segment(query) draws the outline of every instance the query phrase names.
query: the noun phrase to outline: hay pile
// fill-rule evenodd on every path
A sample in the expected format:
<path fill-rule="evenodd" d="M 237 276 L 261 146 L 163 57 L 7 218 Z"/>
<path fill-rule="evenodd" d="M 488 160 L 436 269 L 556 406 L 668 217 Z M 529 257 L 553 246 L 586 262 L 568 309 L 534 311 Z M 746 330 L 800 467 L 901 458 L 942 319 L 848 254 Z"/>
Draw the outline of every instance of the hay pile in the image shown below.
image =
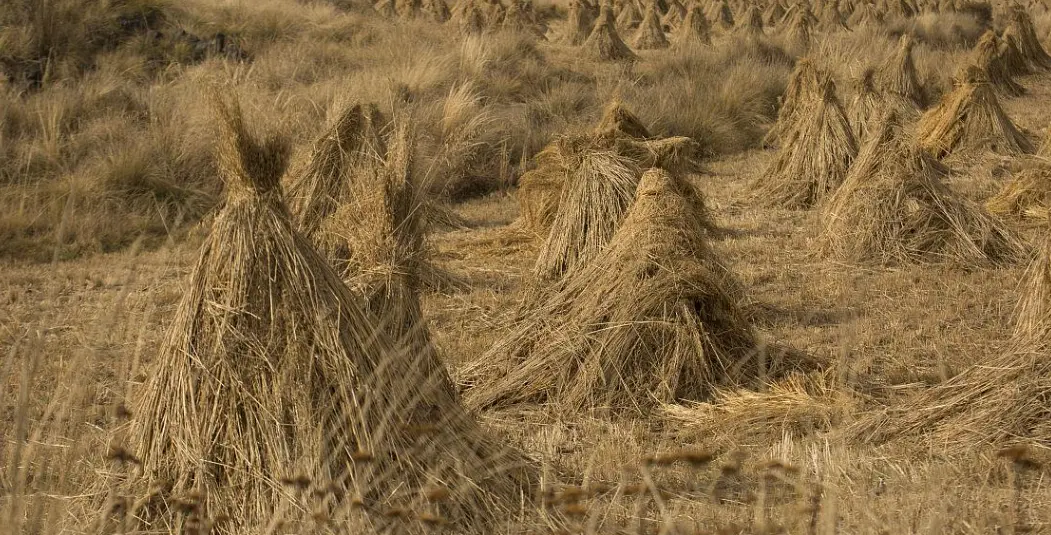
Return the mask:
<path fill-rule="evenodd" d="M 1045 235 L 1042 245 L 1022 276 L 1021 283 L 1021 299 L 1017 305 L 1015 313 L 1014 335 L 1015 340 L 1025 343 L 1045 345 L 1051 341 L 1051 237 Z"/>
<path fill-rule="evenodd" d="M 954 262 L 973 265 L 1002 264 L 1018 260 L 1025 248 L 1018 238 L 999 221 L 950 189 L 942 180 L 948 173 L 948 169 L 912 142 L 894 110 L 888 110 L 870 136 L 852 166 L 842 186 L 831 196 L 822 213 L 824 227 L 819 238 L 820 249 L 823 254 L 845 262 L 892 264 L 908 262 Z"/>
<path fill-rule="evenodd" d="M 809 11 L 805 6 L 794 10 L 786 21 L 786 26 L 783 33 L 783 39 L 786 45 L 789 49 L 799 53 L 806 51 L 810 46 L 812 39 L 813 25 L 812 18 Z"/>
<path fill-rule="evenodd" d="M 464 530 L 486 532 L 515 512 L 532 479 L 522 457 L 489 438 L 463 409 L 447 375 L 432 353 L 417 353 L 389 340 L 346 286 L 294 226 L 283 201 L 279 179 L 287 161 L 288 145 L 274 138 L 261 139 L 248 131 L 237 106 L 223 103 L 220 107 L 219 170 L 227 186 L 227 201 L 213 224 L 147 384 L 142 391 L 129 432 L 132 449 L 140 461 L 143 476 L 126 484 L 155 491 L 134 515 L 152 528 L 167 526 L 180 533 L 194 522 L 225 518 L 218 528 L 221 533 L 261 532 L 278 520 L 293 530 L 312 522 L 308 513 L 317 506 L 326 515 L 341 515 L 355 504 L 361 506 L 350 521 L 406 532 L 424 532 L 419 516 L 431 513 Z M 439 504 L 427 504 L 424 489 L 435 486 L 448 489 L 450 499 Z M 402 508 L 411 512 L 394 520 L 386 512 Z M 187 500 L 193 500 L 194 514 L 178 512 Z M 299 495 L 284 480 L 304 487 Z"/>
<path fill-rule="evenodd" d="M 480 7 L 474 2 L 470 2 L 461 16 L 457 18 L 460 33 L 464 35 L 479 35 L 485 33 L 487 29 L 487 24 L 485 16 Z"/>
<path fill-rule="evenodd" d="M 660 49 L 669 47 L 669 42 L 666 37 L 662 28 L 659 14 L 655 3 L 651 3 L 646 10 L 645 15 L 633 39 L 632 46 L 638 50 L 647 50 Z"/>
<path fill-rule="evenodd" d="M 537 304 L 524 305 L 513 331 L 466 368 L 463 377 L 470 388 L 464 396 L 467 406 L 477 409 L 525 403 L 555 404 L 562 411 L 602 408 L 633 411 L 645 410 L 660 402 L 706 398 L 715 386 L 749 384 L 762 374 L 755 336 L 736 304 L 735 281 L 715 258 L 706 241 L 705 209 L 698 194 L 687 182 L 663 170 L 651 169 L 642 176 L 633 204 L 611 243 L 594 261 L 554 286 Z"/>
<path fill-rule="evenodd" d="M 769 146 L 781 144 L 784 140 L 795 128 L 806 96 L 818 94 L 822 80 L 831 78 L 828 74 L 822 71 L 808 58 L 804 57 L 797 62 L 787 82 L 785 92 L 781 99 L 777 120 L 764 139 L 764 144 Z"/>
<path fill-rule="evenodd" d="M 867 67 L 855 81 L 854 88 L 855 95 L 848 109 L 848 116 L 849 122 L 854 128 L 856 139 L 863 142 L 866 138 L 872 125 L 881 113 L 885 104 L 877 91 L 875 83 L 875 70 Z"/>
<path fill-rule="evenodd" d="M 520 33 L 533 36 L 539 39 L 545 39 L 545 31 L 538 22 L 532 4 L 527 0 L 511 0 L 507 8 L 504 13 L 501 23 L 501 28 L 507 31 Z"/>
<path fill-rule="evenodd" d="M 988 30 L 982 36 L 971 52 L 970 65 L 979 69 L 998 94 L 1005 97 L 1016 97 L 1025 94 L 1025 89 L 1013 77 L 1011 73 L 1007 68 L 1008 64 L 1003 56 L 1005 50 L 1001 41 L 993 30 Z M 966 66 L 960 76 L 966 76 Z"/>
<path fill-rule="evenodd" d="M 816 204 L 839 187 L 858 151 L 858 145 L 852 128 L 836 95 L 835 85 L 831 78 L 826 78 L 817 93 L 805 93 L 799 96 L 802 102 L 795 125 L 786 135 L 777 157 L 758 182 L 755 193 L 764 203 L 791 208 L 808 208 Z"/>
<path fill-rule="evenodd" d="M 1003 68 L 1012 76 L 1021 76 L 1032 74 L 1033 71 L 1019 47 L 1019 38 L 1015 26 L 1008 26 L 1003 32 L 1001 36 L 1001 45 L 1000 56 Z"/>
<path fill-rule="evenodd" d="M 1023 169 L 1013 176 L 1011 180 L 1005 184 L 1001 190 L 987 201 L 986 208 L 992 213 L 1002 216 L 1009 216 L 1039 220 L 1048 220 L 1051 216 L 1051 166 L 1045 165 L 1034 165 Z"/>
<path fill-rule="evenodd" d="M 642 12 L 634 1 L 631 1 L 626 3 L 617 15 L 616 23 L 619 28 L 624 31 L 632 31 L 637 29 L 642 22 L 643 18 Z"/>
<path fill-rule="evenodd" d="M 561 189 L 548 234 L 536 261 L 533 274 L 540 280 L 557 280 L 578 267 L 586 265 L 609 243 L 624 217 L 633 200 L 641 172 L 634 160 L 597 147 L 582 149 L 580 160 Z"/>
<path fill-rule="evenodd" d="M 923 109 L 927 103 L 925 92 L 919 80 L 916 68 L 912 58 L 913 42 L 910 36 L 904 35 L 896 52 L 881 65 L 877 73 L 877 83 L 881 91 L 886 94 L 906 99 L 918 109 Z"/>
<path fill-rule="evenodd" d="M 592 31 L 584 44 L 585 51 L 593 59 L 601 61 L 633 61 L 639 59 L 623 41 L 617 31 L 615 19 L 609 6 L 603 6 Z"/>
<path fill-rule="evenodd" d="M 657 166 L 677 171 L 687 171 L 693 168 L 693 157 L 699 149 L 691 139 L 682 137 L 654 139 L 639 119 L 618 100 L 613 100 L 607 105 L 600 123 L 589 133 L 561 135 L 535 156 L 536 167 L 523 174 L 519 181 L 518 197 L 521 217 L 521 226 L 538 235 L 547 236 L 559 207 L 559 201 L 582 167 L 590 152 L 603 152 L 615 154 L 618 160 L 626 159 L 636 170 Z M 613 167 L 598 166 L 609 170 Z M 582 177 L 591 176 L 586 173 Z"/>
<path fill-rule="evenodd" d="M 884 21 L 884 14 L 872 4 L 866 2 L 857 7 L 847 20 L 849 26 L 856 28 L 867 27 L 879 27 L 883 25 Z"/>
<path fill-rule="evenodd" d="M 1022 55 L 1031 69 L 1036 70 L 1046 70 L 1051 68 L 1051 57 L 1043 47 L 1037 34 L 1032 19 L 1024 8 L 1016 4 L 1008 8 L 1008 15 L 1010 20 L 1009 27 L 1013 27 L 1013 31 L 1017 36 L 1018 41 L 1017 45 Z"/>
<path fill-rule="evenodd" d="M 672 0 L 669 4 L 666 12 L 661 20 L 662 25 L 670 29 L 670 31 L 676 31 L 684 21 L 688 11 L 685 5 L 684 5 L 678 0 Z"/>
<path fill-rule="evenodd" d="M 981 154 L 988 152 L 999 154 L 1013 154 L 1032 153 L 1033 147 L 1028 137 L 1018 130 L 1002 108 L 984 72 L 978 67 L 970 66 L 957 82 L 953 91 L 945 96 L 936 107 L 926 112 L 919 121 L 917 133 L 918 141 L 923 148 L 940 158 L 953 153 L 970 152 Z"/>
<path fill-rule="evenodd" d="M 824 372 L 808 374 L 794 373 L 783 379 L 770 383 L 760 392 L 744 389 L 717 389 L 710 402 L 694 403 L 683 405 L 667 405 L 663 407 L 664 417 L 681 438 L 701 441 L 710 447 L 732 447 L 767 446 L 780 442 L 787 436 L 798 439 L 829 431 L 850 421 L 860 407 L 860 402 L 837 384 L 833 369 Z"/>
<path fill-rule="evenodd" d="M 746 37 L 752 38 L 756 38 L 764 36 L 764 31 L 762 13 L 757 5 L 752 4 L 746 13 L 742 24 L 737 27 L 736 32 Z"/>
<path fill-rule="evenodd" d="M 786 12 L 781 0 L 774 0 L 768 4 L 763 14 L 764 24 L 769 27 L 775 27 L 780 25 L 785 18 Z"/>
<path fill-rule="evenodd" d="M 730 31 L 735 25 L 733 13 L 729 5 L 726 0 L 719 0 L 711 5 L 711 10 L 707 13 L 709 21 L 713 21 L 716 26 L 724 31 Z"/>
<path fill-rule="evenodd" d="M 568 10 L 568 16 L 563 28 L 562 42 L 569 45 L 576 46 L 584 44 L 591 33 L 594 22 L 590 8 L 583 3 L 583 0 L 573 0 L 570 4 Z"/>
<path fill-rule="evenodd" d="M 683 22 L 676 34 L 676 44 L 680 46 L 701 45 L 711 45 L 711 29 L 707 19 L 698 5 L 692 4 L 687 12 Z"/>

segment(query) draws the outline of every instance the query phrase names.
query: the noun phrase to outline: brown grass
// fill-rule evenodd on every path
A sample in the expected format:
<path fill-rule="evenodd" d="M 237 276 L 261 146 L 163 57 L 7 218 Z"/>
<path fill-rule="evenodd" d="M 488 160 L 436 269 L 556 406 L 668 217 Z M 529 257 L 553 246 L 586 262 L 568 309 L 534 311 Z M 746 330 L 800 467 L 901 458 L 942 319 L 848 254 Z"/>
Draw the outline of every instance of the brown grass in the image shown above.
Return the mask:
<path fill-rule="evenodd" d="M 594 59 L 602 61 L 635 61 L 637 57 L 621 38 L 617 30 L 616 23 L 613 13 L 606 5 L 602 7 L 594 27 L 584 44 L 585 51 Z"/>
<path fill-rule="evenodd" d="M 645 14 L 632 40 L 632 46 L 637 50 L 649 50 L 667 48 L 670 44 L 664 33 L 659 12 L 658 12 L 656 4 L 651 2 L 645 11 Z"/>
<path fill-rule="evenodd" d="M 927 101 L 926 93 L 919 80 L 919 76 L 913 58 L 914 43 L 910 36 L 906 35 L 901 38 L 900 45 L 896 52 L 885 61 L 879 68 L 877 74 L 877 84 L 881 91 L 886 94 L 904 98 L 911 102 L 916 108 L 922 109 L 926 107 Z"/>
<path fill-rule="evenodd" d="M 968 66 L 964 68 L 961 76 L 965 77 L 967 68 L 972 65 L 982 71 L 988 81 L 1001 97 L 1017 97 L 1025 94 L 1025 88 L 1015 80 L 1008 68 L 1009 62 L 1002 54 L 1005 50 L 1003 41 L 999 39 L 993 30 L 988 30 L 979 40 L 974 49 Z"/>
<path fill-rule="evenodd" d="M 992 213 L 1002 216 L 1010 216 L 1041 221 L 1048 220 L 1051 215 L 1051 168 L 1045 165 L 1034 165 L 1025 168 L 1016 173 L 1008 182 L 1004 184 L 1000 191 L 986 202 L 986 208 Z"/>

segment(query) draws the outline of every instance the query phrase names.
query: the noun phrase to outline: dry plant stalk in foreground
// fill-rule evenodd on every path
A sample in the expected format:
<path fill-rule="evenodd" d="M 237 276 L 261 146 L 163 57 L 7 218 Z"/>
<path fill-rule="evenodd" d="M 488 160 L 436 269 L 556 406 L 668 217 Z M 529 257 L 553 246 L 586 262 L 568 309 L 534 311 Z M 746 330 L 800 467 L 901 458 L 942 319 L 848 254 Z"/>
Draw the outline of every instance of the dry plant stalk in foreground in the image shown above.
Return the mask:
<path fill-rule="evenodd" d="M 737 283 L 714 255 L 707 242 L 703 202 L 694 188 L 677 176 L 653 168 L 643 175 L 631 209 L 608 247 L 588 265 L 560 282 L 547 294 L 524 304 L 511 333 L 464 369 L 463 376 L 470 387 L 464 398 L 469 407 L 477 409 L 524 403 L 551 403 L 566 411 L 607 407 L 617 410 L 641 411 L 658 402 L 706 398 L 717 385 L 748 385 L 779 363 L 764 363 L 751 327 L 737 306 Z"/>
<path fill-rule="evenodd" d="M 218 528 L 222 533 L 259 532 L 283 510 L 293 516 L 279 521 L 296 523 L 298 511 L 315 504 L 299 503 L 286 483 L 310 491 L 331 517 L 352 524 L 397 522 L 406 530 L 424 529 L 415 516 L 388 518 L 383 511 L 405 508 L 422 514 L 429 511 L 470 531 L 484 531 L 516 510 L 532 479 L 522 456 L 490 439 L 462 408 L 448 376 L 432 352 L 408 351 L 375 328 L 382 320 L 369 314 L 307 239 L 295 230 L 278 184 L 287 156 L 287 145 L 274 139 L 261 140 L 247 131 L 237 104 L 220 103 L 219 165 L 229 196 L 207 239 L 148 383 L 143 387 L 129 434 L 135 454 L 141 462 L 142 477 L 129 476 L 121 491 L 149 495 L 141 510 L 128 513 L 177 530 L 192 519 L 173 506 L 194 496 L 197 519 L 227 519 Z M 435 485 L 448 489 L 450 500 L 429 505 L 422 490 Z"/>
<path fill-rule="evenodd" d="M 860 152 L 843 184 L 830 198 L 822 214 L 824 227 L 819 239 L 822 253 L 843 261 L 894 264 L 904 262 L 953 262 L 965 264 L 1000 264 L 1016 260 L 1023 255 L 1024 247 L 1017 236 L 998 220 L 950 189 L 943 181 L 949 169 L 913 144 L 893 109 L 889 110 Z"/>

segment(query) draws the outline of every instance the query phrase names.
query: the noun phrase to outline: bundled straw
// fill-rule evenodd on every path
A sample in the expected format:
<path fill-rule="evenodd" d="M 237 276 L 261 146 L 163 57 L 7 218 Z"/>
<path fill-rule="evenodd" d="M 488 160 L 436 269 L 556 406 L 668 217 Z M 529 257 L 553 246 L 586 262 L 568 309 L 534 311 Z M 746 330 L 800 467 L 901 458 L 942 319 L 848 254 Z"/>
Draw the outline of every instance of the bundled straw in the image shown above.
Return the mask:
<path fill-rule="evenodd" d="M 762 13 L 757 5 L 752 4 L 745 15 L 744 22 L 735 29 L 742 36 L 755 38 L 764 36 L 763 22 Z"/>
<path fill-rule="evenodd" d="M 641 172 L 632 160 L 609 151 L 587 150 L 562 190 L 547 238 L 542 246 L 534 268 L 535 275 L 540 279 L 558 279 L 578 266 L 584 266 L 609 243 L 632 202 Z"/>
<path fill-rule="evenodd" d="M 712 21 L 721 29 L 725 31 L 731 30 L 735 25 L 733 13 L 726 0 L 717 0 L 712 6 L 711 10 L 708 14 L 708 19 Z"/>
<path fill-rule="evenodd" d="M 646 50 L 666 48 L 670 45 L 661 26 L 660 18 L 655 3 L 651 3 L 647 9 L 645 15 L 634 37 L 632 44 L 636 50 Z"/>
<path fill-rule="evenodd" d="M 816 95 L 820 89 L 821 80 L 830 78 L 828 74 L 819 70 L 809 58 L 802 58 L 797 63 L 787 82 L 786 89 L 781 101 L 776 122 L 764 139 L 764 144 L 773 145 L 781 143 L 784 137 L 794 131 L 805 99 L 807 95 Z"/>
<path fill-rule="evenodd" d="M 667 11 L 661 20 L 662 25 L 669 28 L 673 31 L 678 28 L 684 22 L 688 9 L 678 0 L 673 0 L 669 3 Z"/>
<path fill-rule="evenodd" d="M 819 239 L 821 252 L 841 261 L 886 264 L 909 262 L 953 262 L 976 265 L 1008 263 L 1023 256 L 1024 247 L 1020 240 L 999 221 L 953 191 L 941 181 L 949 172 L 942 164 L 914 145 L 905 133 L 895 112 L 890 109 L 871 134 L 851 168 L 845 181 L 829 200 L 823 212 L 824 228 Z"/>
<path fill-rule="evenodd" d="M 1031 69 L 1036 70 L 1046 70 L 1051 68 L 1051 57 L 1043 47 L 1037 34 L 1032 20 L 1024 8 L 1014 4 L 1007 10 L 1010 20 L 1009 27 L 1013 27 L 1013 33 L 1017 35 L 1017 45 L 1022 55 Z"/>
<path fill-rule="evenodd" d="M 780 25 L 785 18 L 786 12 L 781 0 L 774 0 L 768 4 L 763 14 L 764 24 L 769 27 L 774 27 Z"/>
<path fill-rule="evenodd" d="M 924 114 L 919 121 L 917 134 L 920 145 L 939 157 L 959 152 L 973 151 L 980 154 L 989 151 L 999 154 L 1017 154 L 1033 152 L 1033 146 L 1029 139 L 1018 130 L 1002 108 L 984 72 L 978 67 L 970 66 L 958 81 L 954 90 L 945 96 L 937 106 Z"/>
<path fill-rule="evenodd" d="M 282 198 L 279 178 L 287 161 L 288 145 L 274 138 L 261 140 L 247 130 L 237 105 L 220 103 L 219 169 L 227 185 L 227 200 L 206 241 L 148 383 L 144 386 L 129 434 L 144 475 L 141 486 L 159 489 L 136 515 L 152 525 L 169 525 L 176 531 L 207 519 L 227 518 L 217 529 L 220 533 L 262 532 L 275 521 L 296 524 L 303 507 L 285 481 L 327 495 L 338 516 L 359 505 L 367 523 L 391 525 L 384 511 L 402 507 L 422 513 L 430 510 L 466 531 L 487 531 L 517 508 L 532 479 L 522 457 L 491 440 L 461 407 L 447 374 L 431 352 L 415 352 L 391 341 L 307 240 L 295 230 Z M 436 484 L 448 489 L 451 499 L 429 510 L 423 490 Z M 398 519 L 399 531 L 420 532 L 426 529 L 414 514 Z M 174 513 L 193 494 L 194 514 Z"/>
<path fill-rule="evenodd" d="M 676 35 L 676 44 L 680 46 L 686 46 L 698 44 L 703 45 L 707 45 L 711 44 L 711 29 L 706 17 L 698 5 L 692 4 L 687 13 Z"/>
<path fill-rule="evenodd" d="M 1007 73 L 1013 76 L 1020 76 L 1032 74 L 1033 70 L 1030 66 L 1028 61 L 1021 51 L 1018 44 L 1020 40 L 1015 26 L 1008 26 L 1003 32 L 1001 39 L 1001 45 L 1000 56 L 1003 67 Z"/>
<path fill-rule="evenodd" d="M 919 81 L 916 68 L 912 58 L 913 42 L 909 35 L 904 35 L 901 39 L 899 48 L 879 69 L 877 73 L 877 83 L 881 92 L 905 98 L 917 108 L 922 110 L 926 105 L 926 99 L 925 92 Z"/>
<path fill-rule="evenodd" d="M 1051 342 L 1051 237 L 1045 236 L 1040 248 L 1022 276 L 1020 289 L 1022 297 L 1016 307 L 1014 331 L 1015 340 L 1025 343 L 1046 344 Z"/>
<path fill-rule="evenodd" d="M 463 376 L 470 387 L 465 396 L 467 405 L 476 409 L 522 403 L 552 403 L 564 411 L 606 407 L 616 410 L 644 410 L 657 402 L 705 398 L 716 385 L 736 385 L 753 382 L 763 372 L 752 329 L 735 303 L 735 282 L 706 245 L 703 204 L 694 189 L 678 177 L 656 168 L 643 174 L 633 204 L 610 245 L 589 264 L 562 281 L 536 303 L 526 303 L 512 332 L 466 368 Z"/>
<path fill-rule="evenodd" d="M 1034 165 L 1026 168 L 1017 173 L 999 192 L 987 201 L 986 208 L 992 213 L 1003 216 L 1010 216 L 1041 220 L 1048 220 L 1051 216 L 1051 166 L 1045 165 Z"/>
<path fill-rule="evenodd" d="M 602 61 L 633 61 L 638 58 L 623 41 L 617 32 L 616 23 L 612 12 L 608 6 L 603 6 L 593 29 L 584 44 L 585 51 L 594 59 Z"/>
<path fill-rule="evenodd" d="M 979 40 L 972 52 L 970 63 L 984 74 L 985 78 L 1000 95 L 1007 97 L 1016 97 L 1025 94 L 1025 89 L 1016 81 L 1008 70 L 1002 54 L 1003 48 L 1001 42 L 993 30 L 988 30 Z M 960 75 L 966 77 L 966 69 Z"/>
<path fill-rule="evenodd" d="M 643 20 L 643 15 L 636 3 L 634 0 L 626 2 L 617 16 L 616 23 L 618 28 L 624 31 L 633 31 L 639 27 Z"/>
<path fill-rule="evenodd" d="M 669 427 L 684 438 L 695 437 L 708 443 L 726 447 L 763 446 L 779 443 L 787 436 L 801 438 L 828 431 L 849 421 L 859 408 L 858 401 L 838 387 L 832 370 L 820 373 L 806 374 L 795 373 L 781 380 L 770 383 L 760 392 L 743 389 L 717 389 L 710 402 L 681 405 L 664 405 L 663 410 L 665 419 L 670 423 Z"/>
<path fill-rule="evenodd" d="M 854 127 L 856 139 L 862 141 L 866 139 L 872 125 L 883 110 L 884 102 L 876 90 L 874 78 L 875 70 L 867 67 L 855 81 L 855 95 L 848 110 L 849 123 Z"/>
<path fill-rule="evenodd" d="M 803 102 L 796 124 L 787 135 L 777 157 L 757 185 L 756 196 L 762 198 L 763 202 L 790 208 L 809 208 L 839 187 L 858 151 L 858 145 L 853 132 L 835 92 L 835 85 L 831 78 L 825 78 L 819 93 L 800 95 Z"/>

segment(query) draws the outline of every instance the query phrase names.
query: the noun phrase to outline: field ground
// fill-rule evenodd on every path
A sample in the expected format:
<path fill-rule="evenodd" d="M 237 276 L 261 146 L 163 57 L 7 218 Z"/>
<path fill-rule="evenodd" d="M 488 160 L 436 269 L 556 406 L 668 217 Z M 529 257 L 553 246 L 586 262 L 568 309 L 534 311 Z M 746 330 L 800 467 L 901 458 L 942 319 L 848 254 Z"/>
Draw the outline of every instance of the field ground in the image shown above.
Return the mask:
<path fill-rule="evenodd" d="M 959 455 L 947 455 L 945 445 L 918 438 L 877 447 L 847 438 L 846 429 L 860 417 L 896 404 L 1008 349 L 1023 264 L 993 269 L 968 269 L 941 264 L 880 268 L 834 263 L 813 253 L 818 229 L 817 212 L 766 208 L 749 201 L 749 185 L 770 163 L 775 151 L 749 148 L 729 150 L 704 161 L 702 171 L 692 176 L 724 233 L 712 245 L 746 288 L 745 310 L 766 343 L 801 352 L 822 365 L 835 396 L 828 405 L 807 406 L 788 423 L 759 422 L 756 429 L 727 429 L 725 433 L 693 434 L 659 417 L 631 419 L 561 414 L 543 407 L 480 414 L 484 423 L 543 462 L 549 485 L 636 482 L 648 477 L 668 492 L 656 504 L 624 496 L 596 498 L 578 524 L 599 531 L 693 532 L 689 526 L 724 527 L 720 533 L 788 533 L 1051 533 L 1051 471 L 1019 472 L 990 445 Z M 174 237 L 48 264 L 25 258 L 6 258 L 0 269 L 0 428 L 29 433 L 25 448 L 15 448 L 12 431 L 3 432 L 3 459 L 21 455 L 0 477 L 0 509 L 19 516 L 24 532 L 78 531 L 75 505 L 95 485 L 115 420 L 114 407 L 130 398 L 152 364 L 196 257 L 201 232 L 191 230 Z M 469 282 L 469 289 L 423 295 L 424 311 L 445 362 L 453 373 L 505 335 L 511 313 L 528 286 L 538 244 L 512 228 L 519 211 L 513 188 L 449 202 L 468 223 L 466 229 L 438 230 L 432 237 L 435 261 Z M 1051 123 L 1051 74 L 1019 77 L 1029 94 L 1004 101 L 1008 115 L 1037 138 Z M 1005 158 L 991 157 L 948 162 L 957 172 L 950 185 L 980 203 L 1000 189 Z M 646 457 L 683 448 L 718 452 L 718 463 L 701 469 L 647 466 Z M 826 429 L 800 433 L 791 424 L 811 417 L 831 423 Z M 1047 230 L 1013 220 L 1011 224 L 1035 244 Z M 29 475 L 23 497 L 13 493 L 21 465 Z M 769 478 L 771 459 L 794 467 L 777 478 Z M 643 110 L 640 115 L 673 130 L 672 122 Z M 554 47 L 544 53 L 553 58 L 569 52 Z M 928 79 L 947 79 L 946 72 L 926 73 Z"/>

